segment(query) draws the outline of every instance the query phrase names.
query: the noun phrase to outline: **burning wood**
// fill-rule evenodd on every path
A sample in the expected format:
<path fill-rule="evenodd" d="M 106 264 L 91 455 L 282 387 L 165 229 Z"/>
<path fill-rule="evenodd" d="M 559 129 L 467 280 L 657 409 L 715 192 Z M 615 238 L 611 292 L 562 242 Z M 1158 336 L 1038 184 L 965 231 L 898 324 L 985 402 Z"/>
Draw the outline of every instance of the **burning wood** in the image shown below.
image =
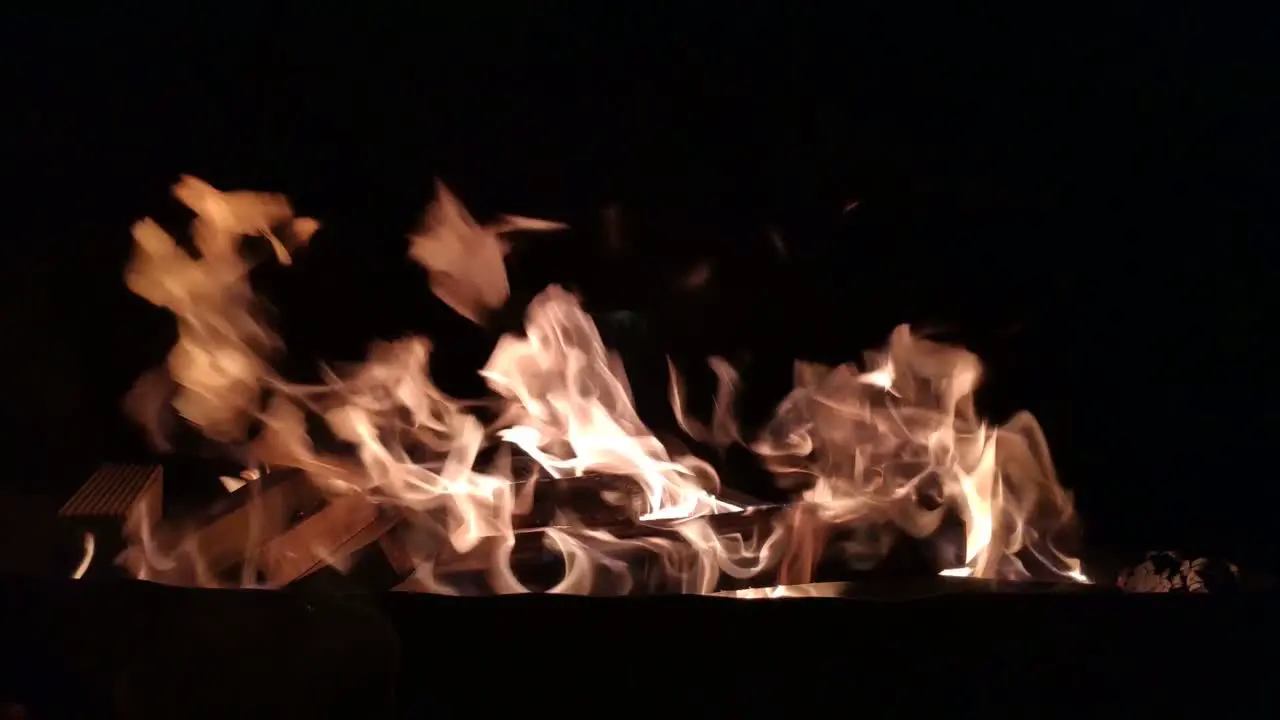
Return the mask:
<path fill-rule="evenodd" d="M 320 490 L 300 471 L 282 470 L 251 481 L 186 525 L 162 528 L 160 546 L 174 546 L 180 542 L 202 559 L 206 571 L 215 576 L 248 564 L 260 570 L 262 582 L 274 587 L 286 586 L 326 566 L 344 568 L 362 560 L 358 556 L 374 542 L 402 579 L 413 572 L 413 562 L 402 539 L 404 533 L 392 531 L 407 520 L 400 509 L 362 494 L 341 495 L 326 502 Z M 513 516 L 517 527 L 525 529 L 544 528 L 563 521 L 590 527 L 618 527 L 636 522 L 643 498 L 636 484 L 628 479 L 601 475 L 567 479 L 540 479 L 524 482 L 515 492 L 525 498 L 523 511 Z M 485 565 L 481 558 L 492 543 L 483 543 L 475 551 L 449 559 L 459 567 Z"/>
<path fill-rule="evenodd" d="M 356 551 L 377 540 L 400 519 L 394 509 L 380 507 L 362 495 L 349 495 L 337 498 L 317 512 L 307 517 L 264 545 L 261 552 L 261 567 L 268 584 L 278 587 L 286 585 L 328 564 L 340 566 Z"/>
<path fill-rule="evenodd" d="M 304 473 L 294 471 L 284 471 L 270 474 L 249 483 L 196 517 L 180 523 L 168 523 L 158 526 L 149 539 L 139 538 L 138 549 L 145 553 L 160 554 L 168 559 L 163 562 L 151 562 L 151 579 L 179 584 L 208 584 L 247 564 L 253 572 L 246 573 L 256 582 L 257 561 L 263 549 L 290 527 L 325 507 L 325 497 Z M 191 563 L 180 561 L 182 557 L 194 559 Z M 146 559 L 134 557 L 135 561 L 142 562 Z"/>
<path fill-rule="evenodd" d="M 210 439 L 232 444 L 258 461 L 306 470 L 271 474 L 233 493 L 226 504 L 189 527 L 167 526 L 158 542 L 142 535 L 132 548 L 138 576 L 180 583 L 296 586 L 325 566 L 358 572 L 377 565 L 380 580 L 444 592 L 711 592 L 733 586 L 812 583 L 832 566 L 843 572 L 891 566 L 903 547 L 917 547 L 912 567 L 984 578 L 1031 578 L 1028 561 L 1063 579 L 1081 580 L 1078 561 L 1054 550 L 1052 536 L 1071 516 L 1070 499 L 1058 483 L 1041 430 L 1026 413 L 997 428 L 977 416 L 972 402 L 982 366 L 973 353 L 924 339 L 902 325 L 863 366 L 797 363 L 795 386 L 751 447 L 782 486 L 794 490 L 794 504 L 748 510 L 718 495 L 719 477 L 708 461 L 666 447 L 640 419 L 620 361 L 610 353 L 577 297 L 552 285 L 528 306 L 524 335 L 503 335 L 481 372 L 501 410 L 488 427 L 468 405 L 447 396 L 429 380 L 430 341 L 416 337 L 374 347 L 365 363 L 306 388 L 277 377 L 267 361 L 280 344 L 255 311 L 246 265 L 237 249 L 242 237 L 293 222 L 299 242 L 309 237 L 315 222 L 295 220 L 284 198 L 264 193 L 225 192 L 185 177 L 174 192 L 197 213 L 194 259 L 149 219 L 134 228 L 137 251 L 126 278 L 134 292 L 176 314 L 181 332 L 166 369 L 178 391 L 159 398 Z M 478 224 L 442 186 L 422 232 L 411 240 L 410 255 L 428 270 L 431 288 L 457 312 L 478 322 L 509 295 L 500 234 L 511 230 L 556 230 L 560 224 L 512 216 Z M 672 406 L 680 426 L 714 446 L 744 442 L 731 413 L 737 374 L 722 362 L 714 366 L 721 385 L 711 426 L 687 419 L 673 367 Z M 480 461 L 494 445 L 518 449 L 541 468 L 541 480 L 525 481 Z M 351 450 L 341 459 L 318 452 L 305 417 L 319 417 Z M 941 536 L 941 551 L 921 551 L 915 539 Z M 264 427 L 250 444 L 249 429 Z"/>
<path fill-rule="evenodd" d="M 865 562 L 864 553 L 850 551 L 849 542 L 831 539 L 875 530 L 891 538 L 888 527 L 868 521 L 862 527 L 835 527 L 822 520 L 817 505 L 798 504 L 761 506 L 738 512 L 674 521 L 639 522 L 609 528 L 609 541 L 617 544 L 609 556 L 620 563 L 609 572 L 600 574 L 585 592 L 592 594 L 642 594 L 762 588 L 776 585 L 841 580 L 861 574 L 881 578 L 902 575 L 931 575 L 948 566 L 937 550 L 937 538 L 919 539 L 897 536 L 898 560 L 872 565 Z M 557 531 L 573 536 L 573 529 L 542 528 L 516 532 L 511 538 L 488 538 L 466 552 L 453 552 L 447 542 L 438 540 L 426 546 L 443 550 L 430 558 L 431 580 L 411 576 L 396 589 L 415 591 L 439 591 L 443 588 L 465 588 L 469 594 L 488 594 L 504 581 L 501 574 L 510 569 L 527 587 L 553 588 L 566 577 L 566 560 Z M 740 546 L 760 548 L 754 562 L 743 563 L 739 570 L 709 566 L 698 572 L 694 568 L 708 559 L 708 546 L 731 547 Z M 402 549 L 393 564 L 402 577 L 411 575 L 417 564 Z M 684 581 L 694 574 L 704 578 L 695 591 Z M 388 554 L 396 557 L 399 541 L 388 538 Z M 775 540 L 772 549 L 764 544 L 769 538 Z"/>
<path fill-rule="evenodd" d="M 440 512 L 395 512 L 383 509 L 379 518 L 333 553 L 331 562 L 336 568 L 353 567 L 376 579 L 379 589 L 401 586 L 405 590 L 422 585 L 411 577 L 422 562 L 429 560 L 442 576 L 488 572 L 503 554 L 504 541 L 500 537 L 484 537 L 465 552 L 454 551 L 443 525 L 448 519 Z M 638 485 L 627 478 L 599 475 L 572 478 L 540 478 L 516 483 L 515 495 L 524 498 L 524 507 L 511 516 L 515 533 L 509 561 L 527 568 L 547 563 L 549 552 L 540 531 L 558 524 L 619 531 L 637 524 L 643 498 Z M 283 542 L 291 547 L 316 547 L 299 537 L 309 520 L 287 532 Z M 317 566 L 322 559 L 316 550 L 309 554 L 298 553 Z M 291 579 L 288 572 L 277 576 L 286 584 L 307 574 L 297 573 Z M 314 519 L 324 522 L 325 511 L 317 514 Z M 385 588 L 380 587 L 389 578 L 396 580 Z"/>
<path fill-rule="evenodd" d="M 527 509 L 518 507 L 513 516 L 513 527 L 518 530 L 540 528 L 569 523 L 587 527 L 615 527 L 633 525 L 645 510 L 645 498 L 640 485 L 630 478 L 611 475 L 597 474 L 567 478 L 543 478 L 517 483 L 516 496 L 529 496 Z"/>
<path fill-rule="evenodd" d="M 158 510 L 162 502 L 163 484 L 163 468 L 155 465 L 127 465 L 109 464 L 101 466 L 67 501 L 57 513 L 62 517 L 99 518 L 114 518 L 122 520 L 142 506 L 146 506 Z"/>

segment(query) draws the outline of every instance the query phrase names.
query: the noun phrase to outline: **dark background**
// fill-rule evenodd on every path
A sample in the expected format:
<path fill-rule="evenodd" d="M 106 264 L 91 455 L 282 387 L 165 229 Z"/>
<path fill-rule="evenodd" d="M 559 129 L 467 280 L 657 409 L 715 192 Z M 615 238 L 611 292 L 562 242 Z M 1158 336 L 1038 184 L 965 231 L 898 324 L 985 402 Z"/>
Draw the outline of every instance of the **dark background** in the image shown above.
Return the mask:
<path fill-rule="evenodd" d="M 1263 245 L 1271 241 L 1275 111 L 1270 19 L 1162 8 L 978 13 L 774 8 L 775 3 L 716 12 L 696 4 L 665 17 L 592 9 L 572 17 L 509 7 L 338 18 L 268 9 L 182 17 L 37 17 L 32 10 L 6 24 L 4 345 L 9 482 L 25 491 L 66 494 L 98 460 L 140 457 L 146 448 L 119 412 L 119 398 L 139 373 L 160 361 L 173 338 L 172 319 L 128 294 L 122 281 L 132 221 L 150 214 L 180 233 L 186 218 L 167 192 L 179 173 L 193 173 L 220 187 L 280 190 L 326 226 L 288 272 L 264 269 L 262 280 L 299 373 L 319 359 L 356 359 L 370 339 L 422 331 L 437 340 L 439 383 L 457 393 L 478 392 L 471 373 L 486 357 L 498 330 L 516 328 L 522 302 L 551 280 L 577 286 L 592 312 L 631 311 L 643 325 L 601 324 L 608 338 L 625 349 L 642 411 L 663 425 L 662 351 L 672 352 L 705 394 L 700 358 L 718 352 L 745 364 L 747 416 L 757 419 L 785 392 L 792 358 L 854 360 L 903 320 L 937 329 L 978 351 L 991 368 L 981 404 L 997 420 L 1024 406 L 1040 417 L 1093 547 L 1206 547 L 1239 556 L 1266 556 L 1276 545 L 1269 523 L 1278 495 L 1269 445 L 1277 377 L 1267 352 L 1274 271 Z M 509 265 L 515 292 L 511 310 L 488 331 L 456 318 L 429 294 L 424 273 L 405 258 L 406 235 L 418 221 L 438 175 L 480 216 L 508 212 L 567 220 L 572 232 L 523 240 Z M 601 230 L 600 209 L 620 204 L 627 247 L 611 253 Z M 710 260 L 711 284 L 696 293 L 680 290 L 679 278 Z M 766 239 L 771 227 L 788 241 L 785 262 Z"/>

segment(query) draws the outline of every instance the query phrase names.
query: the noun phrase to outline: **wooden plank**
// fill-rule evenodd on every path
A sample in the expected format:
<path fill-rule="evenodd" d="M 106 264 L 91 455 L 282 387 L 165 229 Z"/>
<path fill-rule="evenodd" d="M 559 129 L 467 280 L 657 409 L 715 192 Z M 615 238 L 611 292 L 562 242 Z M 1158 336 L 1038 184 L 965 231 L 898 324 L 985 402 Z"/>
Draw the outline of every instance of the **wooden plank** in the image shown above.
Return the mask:
<path fill-rule="evenodd" d="M 328 564 L 347 562 L 354 552 L 377 540 L 400 519 L 393 510 L 379 506 L 363 495 L 347 495 L 336 498 L 323 508 L 269 541 L 263 546 L 259 565 L 268 584 L 277 587 L 282 587 Z"/>
<path fill-rule="evenodd" d="M 128 522 L 147 523 L 153 528 L 161 518 L 163 499 L 163 469 L 161 465 L 139 464 L 104 464 L 97 469 L 58 510 L 56 521 L 61 529 L 74 535 L 73 541 L 82 559 L 88 558 L 88 562 L 80 576 L 88 579 L 108 577 L 127 573 L 116 564 L 116 559 L 127 547 L 124 531 Z"/>
<path fill-rule="evenodd" d="M 158 518 L 160 514 L 163 491 L 163 467 L 156 465 L 104 464 L 98 468 L 58 511 L 60 517 L 114 518 L 123 520 L 143 504 Z"/>
<path fill-rule="evenodd" d="M 206 572 L 220 576 L 241 565 L 246 559 L 257 558 L 265 546 L 295 524 L 324 506 L 324 495 L 302 471 L 282 470 L 270 473 L 238 490 L 196 517 L 183 522 L 167 524 L 157 531 L 157 544 L 162 552 L 171 552 L 180 547 L 199 558 Z M 162 582 L 189 584 L 190 579 L 159 572 L 153 578 Z M 175 571 L 181 574 L 190 570 L 181 562 Z"/>

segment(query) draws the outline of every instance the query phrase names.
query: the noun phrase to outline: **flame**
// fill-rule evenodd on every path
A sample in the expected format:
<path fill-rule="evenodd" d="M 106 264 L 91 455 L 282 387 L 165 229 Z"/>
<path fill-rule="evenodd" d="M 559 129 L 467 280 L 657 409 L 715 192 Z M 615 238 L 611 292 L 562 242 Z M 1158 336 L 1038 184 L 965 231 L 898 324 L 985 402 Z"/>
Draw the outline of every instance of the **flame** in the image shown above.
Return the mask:
<path fill-rule="evenodd" d="M 973 353 L 915 336 L 906 324 L 895 329 L 885 351 L 869 354 L 865 373 L 851 363 L 833 368 L 804 363 L 795 365 L 796 385 L 754 447 L 775 474 L 789 482 L 807 484 L 802 497 L 820 508 L 823 520 L 834 525 L 884 523 L 919 538 L 935 533 L 949 509 L 958 512 L 965 523 L 964 566 L 943 571 L 947 575 L 1022 578 L 1028 574 L 1017 554 L 1026 550 L 1051 571 L 1067 577 L 1080 576 L 1079 563 L 1054 549 L 1049 535 L 1071 517 L 1071 501 L 1057 480 L 1042 431 L 1031 415 L 1022 412 L 1002 427 L 992 428 L 976 415 L 973 400 L 981 375 L 981 364 Z M 878 554 L 885 549 L 863 545 L 857 551 Z"/>
<path fill-rule="evenodd" d="M 952 515 L 965 525 L 961 566 L 942 572 L 986 577 L 1027 577 L 1027 557 L 1064 577 L 1083 581 L 1078 562 L 1053 549 L 1050 535 L 1071 516 L 1071 501 L 1056 480 L 1042 433 L 1028 414 L 995 428 L 976 417 L 972 398 L 982 370 L 976 356 L 896 329 L 884 351 L 869 356 L 866 370 L 796 363 L 796 385 L 752 447 L 799 502 L 757 513 L 719 499 L 720 480 L 710 463 L 666 448 L 640 420 L 619 359 L 608 351 L 577 297 L 557 286 L 548 287 L 527 309 L 525 333 L 501 337 L 481 373 L 498 402 L 497 421 L 482 424 L 473 405 L 449 397 L 430 381 L 431 341 L 417 337 L 375 345 L 362 365 L 327 370 L 322 384 L 302 386 L 286 382 L 269 365 L 280 344 L 258 315 L 240 243 L 248 236 L 265 236 L 282 263 L 319 228 L 314 220 L 296 219 L 283 196 L 245 191 L 221 192 L 196 178 L 182 177 L 173 193 L 194 211 L 194 257 L 149 219 L 134 225 L 135 257 L 125 276 L 131 290 L 176 316 L 180 335 L 165 367 L 137 384 L 127 405 L 161 442 L 166 407 L 208 436 L 233 446 L 249 467 L 240 478 L 223 478 L 229 492 L 257 503 L 266 466 L 299 468 L 332 506 L 360 521 L 390 516 L 380 541 L 413 566 L 405 588 L 452 594 L 477 592 L 474 575 L 483 575 L 484 592 L 627 593 L 637 584 L 636 557 L 648 558 L 643 581 L 680 592 L 713 593 L 728 581 L 783 587 L 808 582 L 819 557 L 834 547 L 871 564 L 885 555 L 895 533 L 928 538 Z M 476 322 L 508 300 L 505 232 L 561 230 L 561 223 L 514 216 L 480 225 L 441 183 L 420 232 L 410 237 L 409 256 L 427 270 L 430 288 L 455 311 Z M 160 523 L 143 508 L 127 524 L 132 544 L 122 560 L 138 578 L 195 585 L 272 586 L 271 573 L 285 566 L 271 554 L 267 513 L 251 504 L 240 571 L 229 576 L 191 531 Z M 693 438 L 719 446 L 745 442 L 732 410 L 739 375 L 722 358 L 709 361 L 720 383 L 709 423 L 687 416 L 679 372 L 670 364 L 670 399 L 681 428 Z M 614 508 L 609 522 L 592 522 L 570 503 L 557 504 L 553 518 L 531 529 L 520 523 L 538 497 L 557 481 L 597 493 L 593 505 Z M 553 582 L 529 582 L 517 576 L 518 557 L 532 541 L 536 551 L 560 557 L 563 569 Z M 319 446 L 308 431 L 309 416 L 354 450 L 341 453 Z M 342 568 L 352 560 L 334 542 L 308 549 L 321 561 Z M 532 461 L 522 469 L 512 455 Z"/>
<path fill-rule="evenodd" d="M 81 560 L 77 567 L 72 574 L 72 579 L 82 579 L 93 561 L 95 552 L 95 537 L 92 533 L 86 532 L 83 537 L 83 555 Z"/>
<path fill-rule="evenodd" d="M 503 336 L 482 373 L 492 389 L 509 401 L 505 427 L 498 436 L 525 451 L 555 477 L 578 476 L 593 472 L 630 475 L 643 485 L 649 503 L 645 519 L 679 518 L 736 509 L 709 494 L 719 486 L 718 478 L 710 465 L 691 456 L 671 460 L 662 444 L 646 429 L 635 412 L 626 382 L 615 374 L 602 341 L 593 323 L 570 294 L 553 285 L 533 301 L 528 312 L 525 338 Z"/>
<path fill-rule="evenodd" d="M 495 224 L 479 225 L 450 191 L 441 182 L 436 182 L 436 201 L 428 208 L 421 233 L 411 236 L 410 257 L 428 270 L 430 286 L 435 294 L 458 313 L 474 322 L 479 322 L 484 313 L 501 307 L 508 299 L 510 291 L 503 262 L 510 246 L 499 236 L 512 231 L 552 231 L 567 228 L 565 224 L 511 215 L 503 216 Z"/>
<path fill-rule="evenodd" d="M 267 236 L 281 261 L 288 262 L 287 250 L 273 228 L 280 228 L 295 244 L 305 244 L 320 226 L 309 218 L 294 218 L 289 203 L 280 195 L 245 191 L 221 192 L 201 180 L 186 175 L 173 188 L 173 194 L 198 215 L 192 226 L 192 241 L 198 254 L 195 258 L 149 217 L 133 225 L 135 253 L 126 271 L 126 282 L 131 291 L 156 305 L 170 310 L 178 319 L 179 338 L 166 363 L 167 378 L 177 386 L 172 408 L 212 439 L 231 443 L 243 437 L 249 412 L 256 405 L 261 384 L 272 375 L 265 356 L 279 347 L 278 339 L 260 322 L 248 277 L 249 265 L 241 254 L 241 242 L 249 232 Z M 166 432 L 159 424 L 160 408 L 168 399 L 165 378 L 154 373 L 143 376 L 126 401 L 126 406 L 155 439 L 162 441 Z"/>

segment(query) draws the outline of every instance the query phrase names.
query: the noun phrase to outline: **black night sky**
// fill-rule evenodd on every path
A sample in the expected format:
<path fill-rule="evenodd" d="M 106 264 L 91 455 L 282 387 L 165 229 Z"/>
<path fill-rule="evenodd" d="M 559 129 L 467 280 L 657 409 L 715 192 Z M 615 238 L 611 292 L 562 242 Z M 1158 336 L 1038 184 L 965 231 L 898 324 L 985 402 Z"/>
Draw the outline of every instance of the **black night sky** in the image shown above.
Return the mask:
<path fill-rule="evenodd" d="M 693 9 L 651 16 L 597 8 L 575 16 L 507 9 L 503 14 L 456 10 L 344 19 L 263 9 L 247 16 L 25 18 L 6 27 L 4 322 L 6 462 L 13 485 L 29 492 L 67 493 L 98 460 L 137 457 L 147 448 L 119 411 L 119 398 L 138 374 L 160 361 L 173 338 L 172 319 L 128 294 L 122 280 L 132 221 L 149 214 L 179 233 L 186 219 L 167 191 L 180 173 L 193 173 L 220 187 L 279 190 L 326 226 L 292 268 L 260 273 L 298 373 L 323 360 L 357 359 L 371 339 L 425 332 L 439 345 L 438 382 L 459 395 L 478 391 L 473 375 L 500 331 L 517 329 L 523 303 L 550 281 L 577 288 L 610 341 L 624 349 L 642 412 L 664 422 L 663 353 L 671 353 L 707 393 L 701 358 L 720 353 L 744 365 L 747 416 L 762 416 L 788 386 L 791 359 L 850 360 L 881 342 L 895 323 L 911 322 L 967 344 L 989 363 L 985 413 L 999 420 L 1023 406 L 1042 420 L 1065 484 L 1076 492 L 1089 544 L 1104 547 L 1204 546 L 1243 555 L 1275 548 L 1269 521 L 1279 495 L 1270 455 L 1276 375 L 1264 343 L 1273 330 L 1265 308 L 1276 278 L 1263 247 L 1274 241 L 1274 59 L 1265 51 L 1268 23 L 1164 9 L 1148 10 L 907 13 L 738 6 L 732 15 Z M 438 176 L 481 218 L 504 211 L 568 221 L 571 232 L 523 240 L 509 264 L 515 296 L 506 314 L 487 330 L 457 318 L 429 293 L 424 274 L 404 253 Z M 600 210 L 620 206 L 625 247 L 609 250 Z M 705 261 L 711 281 L 697 292 L 681 289 L 680 278 Z M 768 239 L 772 229 L 787 242 L 783 259 Z M 618 310 L 644 322 L 606 324 Z"/>

